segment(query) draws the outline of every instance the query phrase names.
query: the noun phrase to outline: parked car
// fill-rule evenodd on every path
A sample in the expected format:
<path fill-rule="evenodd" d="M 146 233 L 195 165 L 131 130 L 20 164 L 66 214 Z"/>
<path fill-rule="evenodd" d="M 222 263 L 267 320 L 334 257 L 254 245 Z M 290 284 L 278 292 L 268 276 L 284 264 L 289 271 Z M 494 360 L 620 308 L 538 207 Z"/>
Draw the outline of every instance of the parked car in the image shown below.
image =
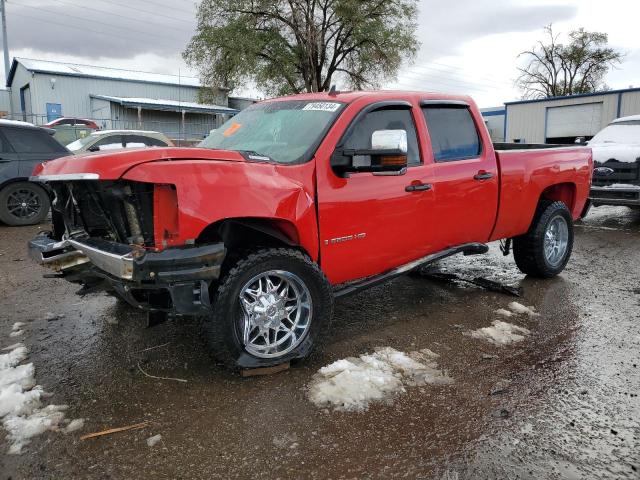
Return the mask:
<path fill-rule="evenodd" d="M 98 124 L 95 121 L 87 119 L 68 117 L 61 117 L 56 119 L 45 124 L 44 126 L 49 128 L 53 128 L 61 126 L 73 126 L 84 127 L 89 128 L 93 130 L 99 130 L 100 128 Z"/>
<path fill-rule="evenodd" d="M 150 310 L 150 320 L 167 315 L 204 315 L 207 337 L 215 353 L 233 368 L 248 368 L 272 365 L 308 356 L 329 327 L 334 297 L 358 291 L 451 255 L 486 253 L 487 242 L 505 239 L 505 252 L 512 242 L 516 265 L 529 276 L 547 278 L 560 274 L 569 260 L 573 243 L 573 220 L 580 216 L 588 197 L 592 167 L 591 150 L 584 147 L 533 149 L 495 150 L 478 108 L 469 97 L 424 93 L 380 92 L 304 94 L 266 101 L 245 109 L 209 136 L 200 148 L 166 148 L 91 155 L 48 162 L 34 172 L 33 180 L 46 183 L 57 193 L 53 232 L 35 237 L 29 244 L 31 257 L 90 289 L 111 289 L 135 307 Z"/>
<path fill-rule="evenodd" d="M 40 184 L 35 184 L 27 181 L 35 166 L 45 161 L 64 156 L 70 153 L 67 149 L 52 138 L 53 130 L 37 127 L 30 123 L 1 119 L 0 124 L 0 221 L 12 226 L 37 224 L 45 220 L 50 208 L 50 201 L 48 191 Z"/>
<path fill-rule="evenodd" d="M 640 208 L 640 115 L 617 118 L 588 142 L 588 146 L 592 148 L 594 163 L 594 171 L 590 199 L 594 206 L 607 205 L 619 205 Z"/>
<path fill-rule="evenodd" d="M 123 130 L 104 130 L 94 132 L 67 145 L 67 148 L 74 153 L 91 152 L 110 150 L 115 150 L 133 148 L 174 146 L 173 142 L 163 134 L 159 132 L 149 131 Z"/>

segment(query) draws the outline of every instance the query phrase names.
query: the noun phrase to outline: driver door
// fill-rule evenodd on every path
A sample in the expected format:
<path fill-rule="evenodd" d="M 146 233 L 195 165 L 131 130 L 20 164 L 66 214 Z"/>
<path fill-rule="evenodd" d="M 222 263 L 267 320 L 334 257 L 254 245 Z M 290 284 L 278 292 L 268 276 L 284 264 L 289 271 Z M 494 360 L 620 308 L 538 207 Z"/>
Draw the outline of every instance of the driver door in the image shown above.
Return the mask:
<path fill-rule="evenodd" d="M 430 168 L 423 163 L 416 128 L 416 116 L 422 113 L 406 102 L 385 102 L 368 106 L 356 116 L 337 145 L 338 149 L 368 150 L 372 148 L 372 138 L 375 132 L 382 130 L 405 130 L 407 134 L 407 169 L 398 173 L 351 173 L 347 176 L 340 176 L 330 168 L 330 159 L 320 159 L 328 168 L 325 172 L 326 177 L 318 180 L 318 200 L 320 243 L 320 259 L 323 270 L 333 284 L 379 274 L 426 255 L 430 249 L 427 226 L 433 197 L 430 187 Z"/>

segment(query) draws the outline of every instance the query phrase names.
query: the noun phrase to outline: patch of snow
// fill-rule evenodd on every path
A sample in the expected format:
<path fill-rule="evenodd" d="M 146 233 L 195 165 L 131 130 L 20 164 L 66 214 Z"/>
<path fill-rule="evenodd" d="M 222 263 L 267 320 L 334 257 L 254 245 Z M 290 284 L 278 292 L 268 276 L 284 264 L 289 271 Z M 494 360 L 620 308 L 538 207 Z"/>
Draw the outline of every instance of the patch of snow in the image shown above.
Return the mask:
<path fill-rule="evenodd" d="M 146 442 L 149 447 L 153 447 L 154 446 L 162 440 L 162 436 L 159 434 L 156 435 L 148 438 L 147 438 Z"/>
<path fill-rule="evenodd" d="M 9 454 L 19 454 L 24 446 L 28 444 L 31 438 L 49 430 L 58 430 L 61 423 L 65 416 L 64 411 L 67 407 L 63 405 L 49 405 L 43 407 L 42 401 L 46 396 L 41 386 L 36 386 L 35 375 L 35 369 L 33 363 L 21 364 L 27 357 L 28 351 L 23 344 L 18 343 L 4 349 L 7 353 L 0 355 L 0 417 L 5 428 L 8 433 L 7 438 L 11 445 L 9 449 Z"/>
<path fill-rule="evenodd" d="M 25 332 L 22 330 L 16 330 L 18 331 L 13 331 L 8 335 L 13 338 L 23 335 L 22 334 Z"/>
<path fill-rule="evenodd" d="M 66 427 L 64 430 L 65 433 L 71 433 L 81 429 L 84 427 L 84 419 L 80 418 L 81 419 L 75 419 L 70 422 Z"/>
<path fill-rule="evenodd" d="M 508 317 L 510 317 L 514 314 L 510 311 L 505 309 L 500 308 L 495 311 L 496 314 Z"/>
<path fill-rule="evenodd" d="M 320 369 L 313 379 L 308 390 L 308 397 L 319 408 L 329 407 L 341 411 L 362 411 L 367 409 L 371 403 L 389 400 L 395 396 L 405 392 L 407 386 L 418 386 L 428 384 L 450 384 L 453 380 L 440 370 L 435 360 L 439 356 L 428 349 L 406 353 L 385 346 L 371 354 L 366 354 L 359 357 L 339 360 Z"/>
<path fill-rule="evenodd" d="M 26 323 L 22 322 L 15 322 L 12 327 L 12 331 L 16 331 L 21 330 L 21 328 L 27 325 Z"/>
<path fill-rule="evenodd" d="M 529 330 L 525 328 L 505 322 L 494 320 L 491 327 L 485 327 L 466 333 L 473 338 L 484 340 L 499 346 L 509 345 L 524 340 L 525 336 L 530 334 Z"/>
<path fill-rule="evenodd" d="M 17 365 L 22 361 L 27 358 L 28 353 L 27 348 L 23 345 L 19 343 L 12 345 L 13 348 L 8 348 L 4 350 L 12 350 L 8 353 L 0 355 L 0 370 L 4 370 L 10 367 L 13 367 Z"/>
<path fill-rule="evenodd" d="M 49 405 L 43 408 L 34 409 L 32 413 L 22 416 L 9 416 L 3 420 L 4 425 L 9 434 L 12 444 L 9 450 L 9 454 L 17 454 L 21 453 L 22 447 L 29 443 L 30 439 L 47 431 L 53 430 L 57 430 L 65 415 L 64 412 L 68 407 L 65 405 Z"/>
<path fill-rule="evenodd" d="M 530 316 L 539 316 L 540 314 L 535 311 L 535 307 L 531 306 L 526 306 L 515 301 L 508 304 L 508 308 L 513 312 L 519 314 L 526 314 Z"/>

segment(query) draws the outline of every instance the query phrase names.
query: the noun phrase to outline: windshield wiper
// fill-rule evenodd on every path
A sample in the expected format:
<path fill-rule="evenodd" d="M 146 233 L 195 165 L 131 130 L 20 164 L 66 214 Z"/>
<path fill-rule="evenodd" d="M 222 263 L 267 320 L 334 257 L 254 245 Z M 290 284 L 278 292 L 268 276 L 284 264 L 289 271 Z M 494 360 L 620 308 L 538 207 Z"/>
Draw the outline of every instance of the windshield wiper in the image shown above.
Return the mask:
<path fill-rule="evenodd" d="M 270 156 L 263 154 L 257 152 L 252 150 L 238 150 L 238 152 L 242 154 L 247 160 L 261 162 L 271 162 L 276 163 Z"/>

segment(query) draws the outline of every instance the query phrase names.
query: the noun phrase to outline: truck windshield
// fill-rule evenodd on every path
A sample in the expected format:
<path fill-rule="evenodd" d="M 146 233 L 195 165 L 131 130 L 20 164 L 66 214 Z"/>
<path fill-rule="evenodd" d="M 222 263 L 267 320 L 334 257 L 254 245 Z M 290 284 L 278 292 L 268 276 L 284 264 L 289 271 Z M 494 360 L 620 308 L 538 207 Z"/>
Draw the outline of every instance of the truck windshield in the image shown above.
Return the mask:
<path fill-rule="evenodd" d="M 640 120 L 637 121 L 633 121 L 619 122 L 611 124 L 594 136 L 589 142 L 589 144 L 614 143 L 629 144 L 640 143 Z"/>
<path fill-rule="evenodd" d="M 239 151 L 254 160 L 263 160 L 286 164 L 300 163 L 309 160 L 325 134 L 345 104 L 339 102 L 309 101 L 296 100 L 286 101 L 267 102 L 254 105 L 242 111 L 210 134 L 199 146 L 205 148 Z"/>

